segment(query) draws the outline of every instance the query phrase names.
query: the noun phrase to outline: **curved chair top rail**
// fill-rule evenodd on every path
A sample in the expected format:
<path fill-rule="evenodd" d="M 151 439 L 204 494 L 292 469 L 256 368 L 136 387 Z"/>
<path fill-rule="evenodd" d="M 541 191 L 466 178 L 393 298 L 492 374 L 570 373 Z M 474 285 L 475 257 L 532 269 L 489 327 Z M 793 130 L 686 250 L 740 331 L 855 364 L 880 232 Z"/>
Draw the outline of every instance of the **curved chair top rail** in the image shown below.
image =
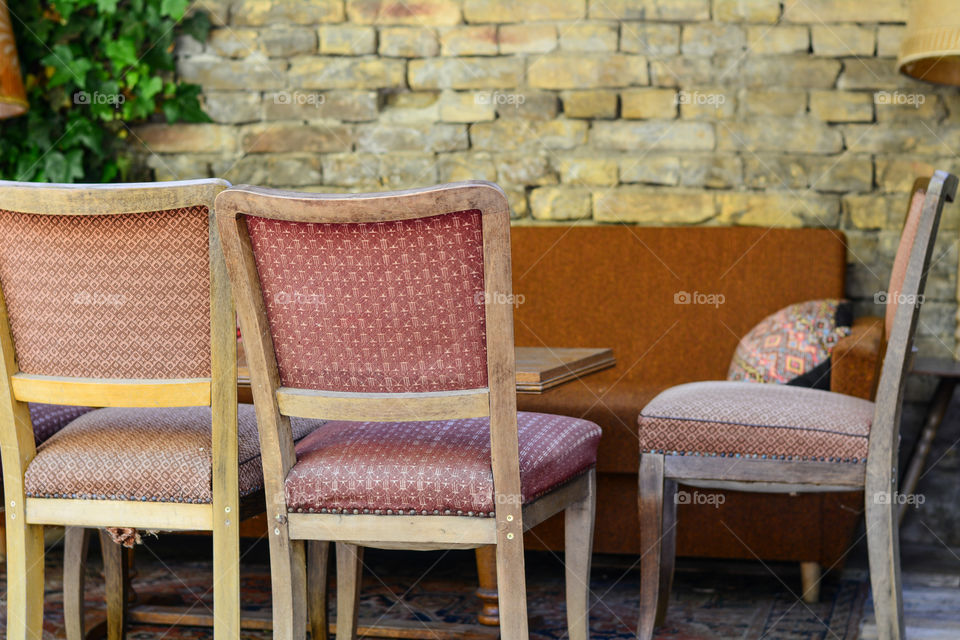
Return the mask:
<path fill-rule="evenodd" d="M 94 184 L 31 183 L 7 181 L 0 181 L 0 209 L 30 214 L 53 215 L 117 215 L 169 210 L 193 206 L 199 203 L 212 202 L 218 192 L 229 187 L 230 183 L 221 179 L 202 179 L 157 183 L 116 183 Z"/>
<path fill-rule="evenodd" d="M 216 200 L 217 216 L 234 217 L 243 214 L 277 220 L 323 223 L 379 222 L 405 220 L 468 210 L 479 210 L 483 213 L 501 212 L 509 208 L 504 191 L 496 184 L 484 181 L 465 181 L 422 188 L 384 192 L 349 194 L 313 194 L 245 185 L 237 185 L 219 195 Z"/>
<path fill-rule="evenodd" d="M 902 400 L 923 293 L 936 235 L 944 203 L 954 201 L 958 185 L 958 177 L 943 171 L 937 171 L 929 181 L 917 232 L 910 255 L 901 295 L 905 299 L 898 307 L 890 339 L 885 353 L 877 395 L 874 421 L 871 430 L 868 457 L 868 483 L 873 479 L 890 490 L 889 476 L 892 470 L 895 479 L 900 417 Z"/>

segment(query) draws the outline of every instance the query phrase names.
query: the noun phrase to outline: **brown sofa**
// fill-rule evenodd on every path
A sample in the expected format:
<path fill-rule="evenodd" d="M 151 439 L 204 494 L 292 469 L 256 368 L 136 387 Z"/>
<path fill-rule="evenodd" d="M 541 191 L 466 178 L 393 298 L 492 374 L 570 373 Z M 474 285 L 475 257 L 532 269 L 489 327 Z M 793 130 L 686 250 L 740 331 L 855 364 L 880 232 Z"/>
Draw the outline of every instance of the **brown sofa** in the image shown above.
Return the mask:
<path fill-rule="evenodd" d="M 637 554 L 642 552 L 638 530 L 637 473 L 638 469 L 637 416 L 642 407 L 664 388 L 685 382 L 725 378 L 732 355 L 740 337 L 767 315 L 791 303 L 820 298 L 843 297 L 846 263 L 845 239 L 840 232 L 814 229 L 772 230 L 753 228 L 641 228 L 621 226 L 518 226 L 512 230 L 514 291 L 523 296 L 515 311 L 516 344 L 520 346 L 612 347 L 618 366 L 536 395 L 519 395 L 519 409 L 587 417 L 604 428 L 598 463 L 598 494 L 595 552 Z M 843 559 L 863 507 L 861 493 L 772 495 L 725 492 L 725 502 L 718 508 L 708 504 L 679 506 L 677 543 L 679 555 L 812 562 L 831 568 Z M 868 398 L 873 396 L 882 349 L 882 324 L 878 318 L 858 319 L 853 335 L 842 340 L 834 352 L 832 390 Z M 529 532 L 528 547 L 563 549 L 562 520 L 556 517 Z M 723 295 L 723 304 L 677 304 L 680 292 Z"/>

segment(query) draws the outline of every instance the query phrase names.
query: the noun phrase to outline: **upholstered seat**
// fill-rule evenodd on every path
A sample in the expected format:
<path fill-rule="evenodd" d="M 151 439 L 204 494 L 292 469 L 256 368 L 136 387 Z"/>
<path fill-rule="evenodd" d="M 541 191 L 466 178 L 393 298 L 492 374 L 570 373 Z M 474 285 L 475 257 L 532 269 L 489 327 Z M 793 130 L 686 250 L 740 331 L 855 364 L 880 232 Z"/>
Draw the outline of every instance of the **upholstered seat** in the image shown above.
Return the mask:
<path fill-rule="evenodd" d="M 330 422 L 301 441 L 296 449 L 298 461 L 286 478 L 287 506 L 291 511 L 348 513 L 465 515 L 492 516 L 494 510 L 489 419 L 478 418 L 446 421 L 416 422 Z M 595 424 L 579 419 L 555 415 L 520 412 L 518 416 L 522 501 L 526 504 L 593 467 L 595 463 L 601 431 Z"/>
<path fill-rule="evenodd" d="M 820 390 L 774 384 L 718 381 L 683 384 L 664 391 L 645 406 L 639 418 L 640 451 L 678 455 L 695 455 L 852 462 L 864 462 L 867 454 L 869 433 L 874 413 L 874 403 L 858 398 Z"/>
<path fill-rule="evenodd" d="M 211 411 L 210 407 L 156 408 L 112 408 L 95 410 L 80 416 L 41 445 L 34 460 L 28 466 L 25 479 L 27 495 L 32 497 L 102 499 L 170 502 L 209 503 L 212 499 Z M 239 483 L 241 496 L 249 495 L 262 487 L 262 469 L 255 413 L 253 405 L 240 405 L 238 413 L 239 453 Z M 303 438 L 324 421 L 291 419 L 294 439 Z"/>

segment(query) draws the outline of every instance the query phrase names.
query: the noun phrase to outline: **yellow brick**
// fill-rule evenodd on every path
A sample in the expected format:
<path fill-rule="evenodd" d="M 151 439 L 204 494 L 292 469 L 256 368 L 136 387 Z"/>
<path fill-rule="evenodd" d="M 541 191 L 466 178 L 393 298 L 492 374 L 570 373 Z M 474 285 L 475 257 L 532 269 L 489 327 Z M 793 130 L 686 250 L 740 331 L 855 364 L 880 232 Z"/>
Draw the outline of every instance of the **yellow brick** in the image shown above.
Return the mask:
<path fill-rule="evenodd" d="M 640 56 L 617 54 L 582 55 L 568 54 L 550 54 L 538 58 L 529 64 L 528 81 L 532 87 L 548 89 L 575 89 L 624 87 L 634 85 L 645 85 L 649 82 L 646 59 Z"/>
<path fill-rule="evenodd" d="M 748 26 L 747 31 L 747 47 L 752 54 L 784 54 L 801 52 L 805 53 L 809 50 L 810 40 L 808 27 L 804 25 L 787 25 L 774 27 L 764 26 Z"/>
<path fill-rule="evenodd" d="M 781 4 L 780 0 L 714 0 L 713 7 L 713 18 L 718 21 L 729 22 L 775 23 L 780 18 Z"/>
<path fill-rule="evenodd" d="M 498 37 L 500 52 L 505 54 L 522 53 L 542 53 L 549 52 L 555 49 L 557 44 L 557 30 L 553 25 L 505 25 L 500 27 Z"/>
<path fill-rule="evenodd" d="M 398 26 L 381 28 L 379 42 L 379 55 L 389 57 L 429 57 L 436 56 L 439 52 L 439 43 L 436 35 L 432 29 L 421 27 Z"/>
<path fill-rule="evenodd" d="M 884 22 L 888 23 L 905 22 L 907 18 L 908 0 L 871 0 L 868 4 L 861 0 L 785 0 L 783 18 L 784 22 L 797 22 L 818 24 L 836 22 Z"/>
<path fill-rule="evenodd" d="M 713 195 L 709 193 L 632 187 L 623 187 L 615 189 L 594 192 L 593 197 L 594 220 L 606 222 L 629 222 L 645 224 L 695 224 L 705 222 L 715 216 L 715 205 Z"/>
<path fill-rule="evenodd" d="M 320 49 L 320 53 L 328 55 L 354 55 L 371 54 L 375 52 L 376 33 L 373 27 L 344 24 L 342 25 L 324 25 L 318 30 Z"/>
<path fill-rule="evenodd" d="M 461 56 L 496 55 L 498 51 L 497 31 L 494 25 L 483 25 L 479 26 L 462 26 L 441 30 L 441 51 L 443 56 Z"/>
<path fill-rule="evenodd" d="M 839 202 L 835 196 L 804 195 L 788 192 L 724 192 L 717 195 L 719 214 L 717 221 L 725 225 L 735 224 L 747 226 L 782 227 L 822 226 L 835 227 L 839 221 Z"/>
<path fill-rule="evenodd" d="M 607 119 L 616 118 L 617 112 L 617 91 L 605 90 L 585 90 L 583 91 L 565 91 L 562 95 L 564 113 L 570 118 L 594 118 Z"/>
<path fill-rule="evenodd" d="M 873 95 L 869 93 L 837 91 L 812 91 L 810 95 L 810 112 L 817 119 L 829 122 L 872 122 L 874 113 Z"/>
<path fill-rule="evenodd" d="M 807 95 L 804 91 L 796 90 L 778 90 L 746 89 L 741 91 L 739 98 L 740 111 L 743 115 L 776 116 L 800 116 L 806 112 L 807 104 Z"/>
<path fill-rule="evenodd" d="M 832 56 L 873 56 L 875 49 L 876 36 L 874 28 L 855 25 L 812 25 L 812 34 L 813 50 L 815 55 Z"/>
<path fill-rule="evenodd" d="M 531 192 L 530 205 L 532 216 L 539 220 L 571 220 L 589 218 L 591 211 L 591 194 L 588 189 L 578 188 L 548 186 L 535 189 Z"/>
<path fill-rule="evenodd" d="M 671 89 L 662 89 L 651 88 L 647 89 L 634 89 L 621 92 L 621 114 L 624 119 L 675 118 L 677 114 L 677 92 Z"/>
<path fill-rule="evenodd" d="M 587 23 L 585 24 L 561 25 L 559 29 L 560 35 L 560 49 L 570 51 L 597 52 L 612 52 L 617 50 L 618 42 L 618 26 L 611 24 L 603 24 Z"/>
<path fill-rule="evenodd" d="M 539 21 L 566 20 L 577 20 L 583 18 L 586 12 L 586 0 L 465 0 L 463 9 L 466 22 L 493 23 Z"/>
<path fill-rule="evenodd" d="M 444 91 L 440 101 L 440 117 L 443 122 L 469 123 L 493 120 L 495 116 L 495 106 L 490 98 L 489 92 L 460 92 Z"/>
<path fill-rule="evenodd" d="M 565 184 L 578 185 L 612 186 L 618 184 L 619 163 L 616 158 L 607 158 L 591 156 L 572 156 L 559 159 L 557 163 L 557 169 L 559 173 L 561 182 Z"/>
<path fill-rule="evenodd" d="M 346 8 L 349 20 L 356 24 L 412 25 L 413 26 L 452 26 L 461 22 L 461 12 L 458 0 L 418 0 L 414 3 L 403 0 L 347 0 Z"/>

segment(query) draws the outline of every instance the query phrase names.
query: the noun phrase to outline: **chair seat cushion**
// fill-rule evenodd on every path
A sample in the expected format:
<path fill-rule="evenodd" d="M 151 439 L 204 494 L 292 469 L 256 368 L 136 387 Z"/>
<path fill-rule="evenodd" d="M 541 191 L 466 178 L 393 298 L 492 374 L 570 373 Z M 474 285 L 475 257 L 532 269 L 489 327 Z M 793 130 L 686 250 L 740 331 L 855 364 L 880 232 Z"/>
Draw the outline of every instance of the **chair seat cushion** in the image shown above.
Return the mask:
<path fill-rule="evenodd" d="M 73 420 L 94 409 L 87 407 L 69 406 L 35 403 L 31 403 L 29 407 L 36 443 L 40 444 L 59 431 Z"/>
<path fill-rule="evenodd" d="M 285 480 L 288 509 L 299 512 L 493 516 L 494 507 L 489 418 L 417 422 L 330 422 L 304 439 L 297 447 L 297 462 Z M 519 412 L 518 416 L 519 450 L 523 505 L 595 466 L 600 427 L 588 421 L 557 415 Z"/>
<path fill-rule="evenodd" d="M 186 407 L 182 408 L 111 408 L 99 409 L 80 416 L 40 446 L 36 456 L 27 468 L 25 480 L 27 496 L 46 498 L 69 498 L 199 503 L 210 503 L 212 499 L 211 409 L 207 407 Z M 255 413 L 253 405 L 240 405 L 238 412 L 239 454 L 239 484 L 242 497 L 262 488 L 262 469 Z M 301 439 L 324 421 L 292 419 L 294 439 Z"/>
<path fill-rule="evenodd" d="M 763 385 L 746 382 L 717 381 L 685 384 L 665 390 L 644 407 L 639 418 L 640 451 L 684 455 L 699 455 L 844 462 L 862 462 L 866 459 L 869 434 L 874 412 L 874 403 L 859 398 L 815 389 L 776 385 Z"/>

